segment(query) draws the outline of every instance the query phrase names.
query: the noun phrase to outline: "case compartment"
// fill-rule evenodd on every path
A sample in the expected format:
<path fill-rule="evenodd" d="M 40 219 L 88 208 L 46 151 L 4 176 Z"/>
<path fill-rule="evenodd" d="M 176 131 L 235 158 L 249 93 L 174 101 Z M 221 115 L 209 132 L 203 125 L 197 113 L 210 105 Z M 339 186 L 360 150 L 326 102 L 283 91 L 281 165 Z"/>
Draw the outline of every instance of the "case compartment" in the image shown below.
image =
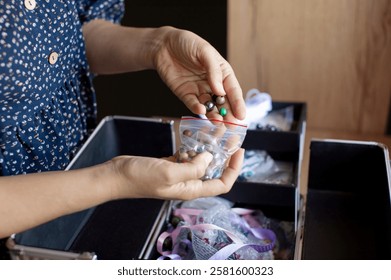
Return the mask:
<path fill-rule="evenodd" d="M 325 140 L 313 140 L 311 146 L 308 187 L 305 215 L 302 258 L 307 259 L 391 259 L 391 222 L 389 156 L 387 148 L 380 143 L 351 141 Z"/>

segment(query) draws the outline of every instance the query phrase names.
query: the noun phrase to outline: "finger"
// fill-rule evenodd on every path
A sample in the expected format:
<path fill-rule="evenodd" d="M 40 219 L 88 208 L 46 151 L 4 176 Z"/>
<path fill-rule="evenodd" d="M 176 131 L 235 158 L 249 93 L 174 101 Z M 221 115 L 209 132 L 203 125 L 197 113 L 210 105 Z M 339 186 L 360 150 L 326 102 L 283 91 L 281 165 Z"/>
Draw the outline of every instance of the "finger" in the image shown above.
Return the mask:
<path fill-rule="evenodd" d="M 205 152 L 195 156 L 192 160 L 184 163 L 174 163 L 174 165 L 169 167 L 170 171 L 174 173 L 173 178 L 169 184 L 177 184 L 175 183 L 191 180 L 195 180 L 200 178 L 205 175 L 206 170 L 213 158 L 212 154 L 208 153 L 209 152 Z M 174 171 L 171 169 L 175 169 Z"/>
<path fill-rule="evenodd" d="M 178 150 L 173 156 L 165 157 L 160 158 L 171 162 L 176 162 L 178 157 Z"/>
<path fill-rule="evenodd" d="M 225 170 L 222 177 L 220 179 L 216 179 L 204 181 L 198 180 L 190 180 L 176 184 L 174 188 L 175 190 L 175 195 L 176 199 L 189 200 L 201 197 L 207 197 L 216 196 L 221 194 L 226 193 L 231 189 L 237 178 L 241 170 L 243 161 L 244 153 L 244 149 L 239 149 L 231 158 L 230 162 L 228 166 Z"/>
<path fill-rule="evenodd" d="M 244 156 L 244 149 L 241 148 L 233 154 L 229 161 L 228 165 L 224 171 L 221 178 L 219 179 L 225 186 L 225 187 L 229 189 L 227 191 L 232 187 L 240 173 L 242 167 Z M 210 180 L 213 181 L 215 180 Z"/>
<path fill-rule="evenodd" d="M 208 197 L 217 196 L 230 190 L 230 186 L 227 187 L 222 181 L 215 179 L 217 180 L 200 181 L 202 180 L 191 180 L 184 182 L 182 182 L 174 186 L 170 191 L 176 194 L 173 196 L 177 199 L 186 200 L 190 200 L 202 197 Z M 173 192 L 174 188 L 176 190 Z"/>
<path fill-rule="evenodd" d="M 212 119 L 216 119 L 221 121 L 224 120 L 233 121 L 233 123 L 236 119 L 231 112 L 233 112 L 231 110 L 230 103 L 227 97 L 225 97 L 225 102 L 222 104 L 214 104 L 215 106 L 212 111 L 211 111 L 206 114 L 207 118 Z M 220 111 L 223 107 L 225 111 L 225 114 L 222 113 L 222 111 Z"/>
<path fill-rule="evenodd" d="M 239 121 L 233 113 L 232 104 L 232 102 L 227 95 L 225 98 L 225 102 L 222 104 L 216 104 L 215 109 L 210 112 L 209 112 L 205 115 L 210 119 L 214 119 L 223 120 L 229 122 L 236 123 Z M 223 114 L 221 110 L 225 110 L 225 114 Z"/>
<path fill-rule="evenodd" d="M 207 112 L 206 115 L 207 118 L 209 119 L 213 119 L 223 121 L 223 116 L 221 116 L 219 112 L 217 107 L 215 107 L 211 112 Z"/>
<path fill-rule="evenodd" d="M 211 114 L 209 113 L 213 112 L 217 113 L 217 109 L 214 104 L 212 100 L 212 97 L 210 93 L 203 93 L 205 94 L 201 94 L 198 98 L 199 102 L 205 107 L 206 115 Z"/>
<path fill-rule="evenodd" d="M 212 101 L 212 98 L 210 94 L 205 92 L 206 93 L 203 93 L 198 96 L 195 94 L 190 94 L 190 93 L 185 95 L 181 98 L 182 102 L 195 114 L 205 114 L 207 115 L 208 113 L 206 109 L 206 102 L 211 101 Z M 219 117 L 218 112 L 216 106 L 214 109 L 213 107 L 213 112 Z"/>
<path fill-rule="evenodd" d="M 237 119 L 242 120 L 245 118 L 246 114 L 246 110 L 245 103 L 243 97 L 243 93 L 238 81 L 237 81 L 236 77 L 232 71 L 224 80 L 224 87 L 228 97 L 230 106 L 231 108 L 231 112 Z"/>
<path fill-rule="evenodd" d="M 209 83 L 214 94 L 222 96 L 226 95 L 223 85 L 223 75 L 220 64 L 224 60 L 218 52 L 211 46 L 204 49 L 203 55 L 201 57 L 201 61 L 205 66 Z"/>
<path fill-rule="evenodd" d="M 205 58 L 204 63 L 206 67 L 208 79 L 212 90 L 216 95 L 224 96 L 226 95 L 229 100 L 228 105 L 227 103 L 228 108 L 226 108 L 228 111 L 226 119 L 230 121 L 235 121 L 234 117 L 237 119 L 244 120 L 246 113 L 245 104 L 243 98 L 243 94 L 239 83 L 232 69 L 228 63 L 218 54 L 218 52 L 211 47 L 205 51 Z M 228 74 L 224 74 L 223 72 L 224 70 Z M 230 116 L 232 114 L 233 118 Z M 222 68 L 226 68 L 225 70 Z"/>
<path fill-rule="evenodd" d="M 223 122 L 218 122 L 216 121 L 212 123 L 215 125 L 214 129 L 212 133 L 213 137 L 217 138 L 218 139 L 222 138 L 225 133 L 227 129 L 227 128 Z"/>
<path fill-rule="evenodd" d="M 219 195 L 225 193 L 229 190 L 220 180 L 210 180 L 206 181 L 196 180 L 190 180 L 176 186 L 177 199 L 186 200 L 190 200 L 202 197 L 210 197 Z M 211 181 L 216 181 L 215 183 L 211 184 Z"/>
<path fill-rule="evenodd" d="M 190 181 L 186 182 L 183 186 L 187 191 L 181 194 L 181 198 L 186 200 L 193 199 L 199 197 L 206 197 L 215 196 L 229 192 L 236 180 L 241 170 L 244 154 L 244 149 L 239 149 L 232 157 L 228 166 L 225 170 L 222 177 L 219 179 L 215 179 L 204 181 L 200 185 L 200 181 Z"/>
<path fill-rule="evenodd" d="M 212 99 L 211 95 L 207 93 L 202 93 L 204 94 L 199 95 L 198 99 L 200 103 L 204 104 L 209 101 L 212 101 Z"/>
<path fill-rule="evenodd" d="M 206 110 L 205 105 L 201 104 L 199 100 L 195 94 L 189 94 L 191 93 L 184 95 L 181 99 L 182 101 L 189 110 L 195 114 L 200 114 L 204 115 L 206 114 Z"/>
<path fill-rule="evenodd" d="M 240 135 L 236 134 L 232 134 L 228 136 L 225 142 L 225 149 L 228 153 L 229 154 L 236 150 L 238 147 L 239 146 L 240 148 Z"/>

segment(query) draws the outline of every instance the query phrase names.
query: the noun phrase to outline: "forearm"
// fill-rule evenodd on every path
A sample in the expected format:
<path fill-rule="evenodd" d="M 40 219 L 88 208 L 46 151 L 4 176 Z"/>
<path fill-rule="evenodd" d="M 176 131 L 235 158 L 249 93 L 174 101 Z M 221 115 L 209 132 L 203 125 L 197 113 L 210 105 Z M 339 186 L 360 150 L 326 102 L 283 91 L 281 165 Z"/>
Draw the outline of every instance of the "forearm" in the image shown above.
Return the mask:
<path fill-rule="evenodd" d="M 163 35 L 169 28 L 136 28 L 120 26 L 103 20 L 95 20 L 87 23 L 83 27 L 83 34 L 85 38 L 87 57 L 92 72 L 98 74 L 110 74 L 128 72 L 149 69 L 154 69 L 153 54 L 160 46 Z"/>
<path fill-rule="evenodd" d="M 9 235 L 13 233 L 22 231 L 61 216 L 94 206 L 112 199 L 114 196 L 111 192 L 113 182 L 110 169 L 110 164 L 103 164 L 94 167 L 71 171 L 67 171 L 49 172 L 25 175 L 0 177 L 0 237 Z"/>

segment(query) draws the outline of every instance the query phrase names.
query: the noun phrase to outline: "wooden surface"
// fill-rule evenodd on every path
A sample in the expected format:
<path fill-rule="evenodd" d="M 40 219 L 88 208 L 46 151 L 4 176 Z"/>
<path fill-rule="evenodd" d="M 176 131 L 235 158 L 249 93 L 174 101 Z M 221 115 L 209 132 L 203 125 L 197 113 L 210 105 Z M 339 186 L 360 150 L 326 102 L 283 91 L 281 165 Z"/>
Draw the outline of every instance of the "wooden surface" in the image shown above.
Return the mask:
<path fill-rule="evenodd" d="M 275 101 L 303 101 L 308 103 L 308 128 L 383 134 L 386 129 L 391 89 L 391 0 L 297 0 L 293 1 L 283 0 L 228 0 L 228 59 L 232 65 L 244 91 L 254 88 L 269 92 Z"/>

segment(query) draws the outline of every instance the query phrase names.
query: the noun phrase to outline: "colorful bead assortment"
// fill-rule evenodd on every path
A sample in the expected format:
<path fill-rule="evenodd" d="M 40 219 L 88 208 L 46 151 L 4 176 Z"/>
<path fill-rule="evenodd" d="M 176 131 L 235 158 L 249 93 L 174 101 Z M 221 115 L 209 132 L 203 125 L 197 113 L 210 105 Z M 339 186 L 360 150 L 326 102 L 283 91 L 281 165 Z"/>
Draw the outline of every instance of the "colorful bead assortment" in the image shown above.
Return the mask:
<path fill-rule="evenodd" d="M 208 101 L 204 103 L 207 112 L 212 112 L 216 105 L 221 105 L 225 104 L 225 97 L 223 96 L 212 95 L 212 97 L 213 103 L 212 101 Z M 227 115 L 227 110 L 225 107 L 221 107 L 218 111 L 220 115 L 224 117 L 225 116 Z"/>

